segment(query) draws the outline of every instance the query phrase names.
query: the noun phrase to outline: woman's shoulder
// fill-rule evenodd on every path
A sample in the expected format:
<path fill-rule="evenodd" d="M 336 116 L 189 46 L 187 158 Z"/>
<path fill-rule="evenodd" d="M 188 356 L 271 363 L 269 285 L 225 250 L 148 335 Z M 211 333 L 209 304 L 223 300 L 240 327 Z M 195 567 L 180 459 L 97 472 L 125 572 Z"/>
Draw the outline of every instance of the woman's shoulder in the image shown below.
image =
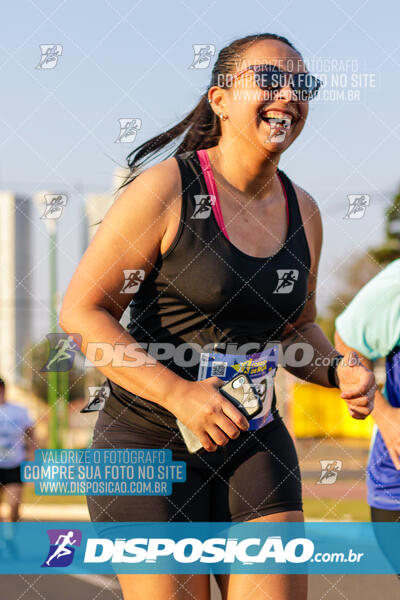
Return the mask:
<path fill-rule="evenodd" d="M 151 186 L 152 189 L 159 190 L 163 197 L 168 196 L 170 193 L 179 192 L 180 176 L 179 167 L 175 157 L 170 157 L 146 168 L 137 175 L 137 177 L 126 187 L 137 187 L 138 185 L 147 186 Z"/>
<path fill-rule="evenodd" d="M 303 225 L 306 235 L 311 255 L 312 262 L 316 264 L 318 263 L 322 245 L 323 233 L 321 213 L 317 202 L 314 197 L 300 186 L 292 181 L 296 194 Z"/>
<path fill-rule="evenodd" d="M 127 184 L 122 194 L 118 200 L 127 210 L 134 201 L 135 209 L 135 217 L 148 214 L 149 218 L 156 219 L 169 220 L 168 214 L 170 209 L 175 210 L 175 205 L 179 200 L 181 193 L 181 180 L 179 168 L 176 160 L 171 157 L 145 168 L 137 175 L 134 180 Z"/>
<path fill-rule="evenodd" d="M 296 193 L 298 203 L 303 223 L 306 230 L 310 230 L 315 235 L 322 236 L 322 221 L 321 214 L 318 203 L 312 195 L 299 185 L 292 181 L 292 184 Z"/>
<path fill-rule="evenodd" d="M 299 185 L 292 181 L 292 183 L 296 193 L 300 209 L 302 213 L 304 212 L 308 218 L 316 217 L 320 218 L 320 211 L 319 206 L 316 200 L 312 195 Z"/>

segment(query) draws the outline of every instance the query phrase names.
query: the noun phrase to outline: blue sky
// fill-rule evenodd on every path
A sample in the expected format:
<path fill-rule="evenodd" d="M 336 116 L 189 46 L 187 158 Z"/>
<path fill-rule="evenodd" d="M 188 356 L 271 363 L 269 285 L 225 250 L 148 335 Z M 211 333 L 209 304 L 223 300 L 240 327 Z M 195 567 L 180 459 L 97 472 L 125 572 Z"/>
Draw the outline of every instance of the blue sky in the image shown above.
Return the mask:
<path fill-rule="evenodd" d="M 177 121 L 193 107 L 208 84 L 213 61 L 208 69 L 189 69 L 193 56 L 192 44 L 214 44 L 217 52 L 236 37 L 267 31 L 287 36 L 309 61 L 341 59 L 352 60 L 357 78 L 363 73 L 368 87 L 356 87 L 360 94 L 359 101 L 335 99 L 331 101 L 317 100 L 311 105 L 309 119 L 300 137 L 282 158 L 280 166 L 290 177 L 313 195 L 320 205 L 325 227 L 325 240 L 321 263 L 320 308 L 324 306 L 339 285 L 334 270 L 370 244 L 380 240 L 383 233 L 383 211 L 400 182 L 398 163 L 400 132 L 398 113 L 400 46 L 398 39 L 399 3 L 395 0 L 380 3 L 362 0 L 336 0 L 272 3 L 250 0 L 246 2 L 175 0 L 169 2 L 105 0 L 87 1 L 43 1 L 7 3 L 3 10 L 0 46 L 0 67 L 2 79 L 0 130 L 2 151 L 0 161 L 0 187 L 31 194 L 43 189 L 68 193 L 69 204 L 60 224 L 60 287 L 63 292 L 78 261 L 81 250 L 79 222 L 84 192 L 108 190 L 115 165 L 122 164 L 133 145 L 114 143 L 119 131 L 118 118 L 141 118 L 142 126 L 136 139 L 140 143 Z M 46 240 L 43 224 L 38 218 L 34 225 L 34 259 L 40 266 L 34 270 L 35 296 L 46 304 Z M 363 220 L 343 220 L 348 205 L 347 194 L 370 194 L 370 204 Z M 40 56 L 39 44 L 62 44 L 63 50 L 55 69 L 36 69 Z M 47 317 L 44 309 L 36 327 L 45 329 Z M 345 91 L 349 91 L 352 72 L 347 69 Z"/>

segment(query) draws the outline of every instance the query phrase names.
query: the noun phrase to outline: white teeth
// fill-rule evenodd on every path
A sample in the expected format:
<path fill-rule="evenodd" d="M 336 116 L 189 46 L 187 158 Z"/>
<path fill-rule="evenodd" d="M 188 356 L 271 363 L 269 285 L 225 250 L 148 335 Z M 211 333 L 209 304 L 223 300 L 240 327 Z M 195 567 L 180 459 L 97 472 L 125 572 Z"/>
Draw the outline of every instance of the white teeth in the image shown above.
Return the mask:
<path fill-rule="evenodd" d="M 268 144 L 269 142 L 276 143 L 282 143 L 285 139 L 287 133 L 290 128 L 292 121 L 292 117 L 286 113 L 279 111 L 269 110 L 262 113 L 262 119 L 268 123 L 270 128 L 269 137 L 265 140 Z"/>
<path fill-rule="evenodd" d="M 292 121 L 292 117 L 286 113 L 282 113 L 278 111 L 268 111 L 262 115 L 265 118 L 277 125 L 281 125 L 284 129 L 288 129 L 290 126 Z"/>

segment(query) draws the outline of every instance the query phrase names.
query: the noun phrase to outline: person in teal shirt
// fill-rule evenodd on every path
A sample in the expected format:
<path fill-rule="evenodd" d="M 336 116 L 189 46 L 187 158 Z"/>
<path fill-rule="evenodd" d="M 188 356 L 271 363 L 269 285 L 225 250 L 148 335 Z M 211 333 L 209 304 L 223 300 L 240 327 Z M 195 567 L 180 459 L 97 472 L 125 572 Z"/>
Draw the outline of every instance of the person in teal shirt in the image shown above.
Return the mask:
<path fill-rule="evenodd" d="M 371 368 L 373 362 L 379 358 L 385 358 L 386 381 L 384 389 L 375 393 L 374 406 L 372 413 L 375 423 L 369 456 L 367 470 L 368 503 L 371 508 L 371 521 L 400 521 L 400 259 L 396 259 L 388 265 L 362 288 L 344 311 L 336 320 L 335 346 L 343 355 L 351 349 L 358 353 L 365 366 Z"/>

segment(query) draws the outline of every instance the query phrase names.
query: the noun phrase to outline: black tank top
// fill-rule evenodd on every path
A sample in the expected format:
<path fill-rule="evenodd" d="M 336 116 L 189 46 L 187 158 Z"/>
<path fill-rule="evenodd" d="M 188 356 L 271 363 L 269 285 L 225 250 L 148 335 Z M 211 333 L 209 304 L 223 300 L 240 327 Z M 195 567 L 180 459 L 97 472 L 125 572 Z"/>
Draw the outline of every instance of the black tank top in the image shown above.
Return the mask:
<path fill-rule="evenodd" d="M 278 174 L 287 199 L 288 231 L 284 245 L 275 255 L 266 258 L 250 256 L 234 246 L 221 230 L 211 206 L 205 177 L 196 150 L 176 156 L 182 178 L 182 200 L 179 228 L 172 243 L 164 254 L 160 253 L 152 270 L 141 284 L 130 304 L 130 320 L 127 330 L 152 356 L 185 379 L 197 380 L 201 350 L 235 353 L 235 349 L 245 344 L 255 344 L 248 352 L 257 352 L 270 342 L 280 340 L 285 325 L 296 320 L 303 310 L 307 295 L 310 255 L 294 187 L 288 177 L 278 169 Z M 104 409 L 109 414 L 124 421 L 157 430 L 161 427 L 177 430 L 175 416 L 159 405 L 129 392 L 108 379 L 111 392 Z M 180 350 L 163 358 L 160 353 L 161 343 Z M 275 410 L 275 399 L 271 409 Z"/>

